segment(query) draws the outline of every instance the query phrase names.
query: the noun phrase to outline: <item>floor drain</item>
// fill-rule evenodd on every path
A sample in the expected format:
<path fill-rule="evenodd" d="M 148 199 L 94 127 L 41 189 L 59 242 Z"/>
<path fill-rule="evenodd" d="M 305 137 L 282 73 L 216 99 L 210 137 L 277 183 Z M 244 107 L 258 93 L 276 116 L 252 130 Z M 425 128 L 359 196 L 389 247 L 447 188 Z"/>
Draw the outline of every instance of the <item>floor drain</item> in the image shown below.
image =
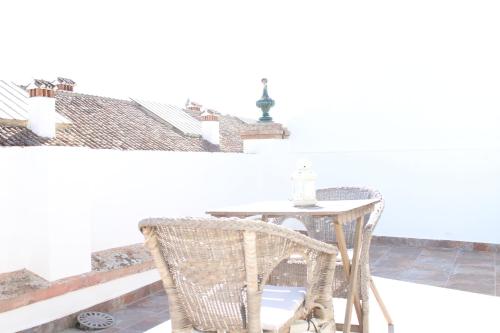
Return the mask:
<path fill-rule="evenodd" d="M 85 330 L 98 330 L 107 328 L 111 327 L 114 323 L 114 318 L 110 315 L 105 313 L 99 312 L 89 311 L 91 312 L 84 312 L 79 314 L 77 318 L 79 325 L 80 329 Z"/>

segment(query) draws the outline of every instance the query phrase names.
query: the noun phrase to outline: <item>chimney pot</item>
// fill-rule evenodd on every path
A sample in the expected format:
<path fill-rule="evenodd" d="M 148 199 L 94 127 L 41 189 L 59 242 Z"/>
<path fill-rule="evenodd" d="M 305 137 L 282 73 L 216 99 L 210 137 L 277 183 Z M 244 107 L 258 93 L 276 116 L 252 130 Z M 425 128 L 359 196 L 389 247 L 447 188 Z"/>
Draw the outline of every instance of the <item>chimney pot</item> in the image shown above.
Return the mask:
<path fill-rule="evenodd" d="M 60 92 L 61 91 L 73 92 L 74 88 L 74 86 L 77 84 L 72 80 L 67 78 L 59 77 L 57 79 L 57 88 Z"/>
<path fill-rule="evenodd" d="M 202 115 L 200 118 L 201 121 L 219 121 L 219 119 L 218 115 L 212 114 L 205 114 L 207 115 Z"/>
<path fill-rule="evenodd" d="M 30 98 L 29 101 L 29 117 L 28 128 L 32 130 L 36 134 L 42 137 L 46 137 L 51 138 L 55 137 L 56 133 L 55 105 L 54 90 L 54 84 L 45 80 L 34 80 L 34 82 L 28 86 L 28 90 Z"/>
<path fill-rule="evenodd" d="M 200 116 L 201 125 L 202 131 L 202 137 L 206 140 L 215 145 L 219 145 L 220 143 L 219 115 L 211 113 L 205 113 Z"/>
<path fill-rule="evenodd" d="M 197 103 L 193 102 L 190 101 L 186 107 L 186 109 L 196 114 L 196 118 L 197 117 L 202 113 L 201 109 L 202 107 L 203 106 Z"/>

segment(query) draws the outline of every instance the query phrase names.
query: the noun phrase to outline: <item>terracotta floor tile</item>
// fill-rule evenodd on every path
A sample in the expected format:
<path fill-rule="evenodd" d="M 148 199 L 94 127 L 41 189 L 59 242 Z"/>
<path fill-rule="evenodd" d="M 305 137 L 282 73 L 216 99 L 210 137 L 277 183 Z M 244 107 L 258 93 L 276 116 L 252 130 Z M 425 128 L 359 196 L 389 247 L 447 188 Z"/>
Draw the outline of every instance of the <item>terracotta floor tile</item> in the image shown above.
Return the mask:
<path fill-rule="evenodd" d="M 466 273 L 454 272 L 454 273 L 450 275 L 450 280 L 462 281 L 466 282 L 475 283 L 483 283 L 487 282 L 490 283 L 494 283 L 495 279 L 495 278 L 494 274 L 486 273 L 487 274 L 473 273 Z"/>
<path fill-rule="evenodd" d="M 450 276 L 450 273 L 442 270 L 436 269 L 421 269 L 413 268 L 401 274 L 400 275 L 401 280 L 423 284 L 431 285 L 435 286 L 444 287 L 446 284 Z"/>
<path fill-rule="evenodd" d="M 378 273 L 383 273 L 379 276 L 390 277 L 386 274 L 392 272 L 397 275 L 411 268 L 415 260 L 419 255 L 422 249 L 410 247 L 392 247 L 385 255 L 375 262 L 375 265 L 371 266 L 373 270 Z M 397 278 L 396 276 L 393 278 Z"/>
<path fill-rule="evenodd" d="M 402 280 L 404 276 L 407 272 L 411 270 L 411 264 L 405 265 L 393 265 L 389 264 L 387 265 L 379 265 L 373 266 L 371 267 L 371 271 L 372 275 L 382 277 L 394 279 Z"/>
<path fill-rule="evenodd" d="M 447 288 L 456 289 L 464 291 L 466 291 L 494 296 L 495 294 L 495 287 L 493 283 L 489 284 L 480 284 L 468 282 L 460 282 L 450 281 L 444 286 Z"/>
<path fill-rule="evenodd" d="M 168 319 L 162 319 L 154 317 L 153 317 L 146 319 L 130 327 L 130 329 L 134 329 L 143 332 L 152 328 L 167 320 Z"/>
<path fill-rule="evenodd" d="M 121 329 L 128 328 L 145 319 L 149 315 L 155 315 L 150 311 L 146 311 L 141 309 L 135 308 L 129 306 L 123 309 L 110 313 L 115 319 L 115 323 L 114 327 L 120 328 Z"/>
<path fill-rule="evenodd" d="M 481 275 L 485 275 L 489 276 L 494 277 L 495 273 L 495 266 L 491 265 L 485 265 L 487 264 L 482 265 L 464 264 L 457 264 L 456 266 L 455 264 L 454 274 L 467 274 L 471 276 L 471 278 L 475 276 Z"/>
<path fill-rule="evenodd" d="M 155 313 L 159 313 L 168 310 L 168 301 L 166 296 L 160 297 L 162 296 L 151 296 L 153 297 L 148 297 L 143 299 L 128 306 L 128 308 L 131 308 L 140 310 L 149 311 Z"/>
<path fill-rule="evenodd" d="M 100 333 L 120 333 L 122 330 L 118 328 L 114 327 L 112 327 L 107 329 L 101 330 L 97 331 Z M 85 332 L 80 330 L 79 330 L 80 333 Z"/>
<path fill-rule="evenodd" d="M 390 258 L 400 258 L 411 259 L 415 259 L 419 256 L 423 249 L 418 247 L 410 247 L 396 246 L 392 246 L 390 250 L 384 257 L 383 259 Z"/>
<path fill-rule="evenodd" d="M 120 330 L 116 332 L 119 333 L 144 333 L 144 330 L 140 330 L 129 328 L 125 328 L 127 329 L 120 329 Z"/>
<path fill-rule="evenodd" d="M 467 274 L 458 273 L 451 275 L 445 287 L 455 289 L 485 294 L 491 295 L 495 295 L 495 278 L 491 275 Z"/>
<path fill-rule="evenodd" d="M 410 259 L 402 257 L 403 258 L 390 258 L 384 257 L 379 260 L 375 265 L 372 265 L 372 268 L 376 270 L 381 270 L 400 271 L 407 270 L 413 267 L 413 265 L 415 261 L 415 259 Z"/>
<path fill-rule="evenodd" d="M 425 247 L 427 248 L 423 248 L 420 255 L 423 256 L 430 256 L 430 257 L 451 259 L 455 260 L 460 251 L 459 249 L 451 248 L 443 248 L 429 247 Z"/>
<path fill-rule="evenodd" d="M 170 317 L 169 311 L 165 311 L 157 314 L 155 314 L 155 318 L 156 318 L 162 321 L 165 321 L 171 318 Z"/>
<path fill-rule="evenodd" d="M 451 273 L 454 271 L 455 263 L 455 258 L 448 258 L 428 256 L 423 256 L 421 255 L 414 261 L 413 266 L 414 269 L 431 270 L 436 270 Z"/>
<path fill-rule="evenodd" d="M 380 245 L 372 245 L 370 248 L 370 262 L 373 263 L 374 263 L 381 258 L 387 253 L 390 251 L 391 247 L 392 246 Z"/>
<path fill-rule="evenodd" d="M 493 265 L 495 260 L 496 256 L 494 252 L 488 252 L 468 251 L 459 251 L 457 258 L 457 264 L 465 264 L 478 265 L 476 266 L 483 265 Z"/>

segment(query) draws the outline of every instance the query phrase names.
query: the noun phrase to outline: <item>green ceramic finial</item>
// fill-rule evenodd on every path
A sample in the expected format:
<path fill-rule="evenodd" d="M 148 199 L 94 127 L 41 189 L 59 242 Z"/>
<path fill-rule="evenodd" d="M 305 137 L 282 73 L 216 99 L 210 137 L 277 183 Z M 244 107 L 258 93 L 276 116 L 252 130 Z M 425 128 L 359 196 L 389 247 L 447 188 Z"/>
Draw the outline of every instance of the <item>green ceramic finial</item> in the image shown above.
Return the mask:
<path fill-rule="evenodd" d="M 267 79 L 263 78 L 261 81 L 264 85 L 263 93 L 261 99 L 260 99 L 256 102 L 256 106 L 260 108 L 262 111 L 262 117 L 259 118 L 259 122 L 272 122 L 272 117 L 269 116 L 269 112 L 270 108 L 274 106 L 275 103 L 274 100 L 269 97 L 267 87 Z"/>

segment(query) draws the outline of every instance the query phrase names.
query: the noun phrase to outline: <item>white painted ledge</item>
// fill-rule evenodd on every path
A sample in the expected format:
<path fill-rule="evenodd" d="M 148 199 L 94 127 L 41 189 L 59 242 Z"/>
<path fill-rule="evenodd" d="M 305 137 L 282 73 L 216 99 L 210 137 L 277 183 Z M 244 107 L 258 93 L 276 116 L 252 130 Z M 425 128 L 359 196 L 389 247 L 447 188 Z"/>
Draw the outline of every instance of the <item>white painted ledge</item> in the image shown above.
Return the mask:
<path fill-rule="evenodd" d="M 80 311 L 100 303 L 111 300 L 125 294 L 160 280 L 159 275 L 156 269 L 147 271 L 135 274 L 65 294 L 9 311 L 0 313 L 0 332 L 5 333 L 16 332 L 46 323 Z"/>

